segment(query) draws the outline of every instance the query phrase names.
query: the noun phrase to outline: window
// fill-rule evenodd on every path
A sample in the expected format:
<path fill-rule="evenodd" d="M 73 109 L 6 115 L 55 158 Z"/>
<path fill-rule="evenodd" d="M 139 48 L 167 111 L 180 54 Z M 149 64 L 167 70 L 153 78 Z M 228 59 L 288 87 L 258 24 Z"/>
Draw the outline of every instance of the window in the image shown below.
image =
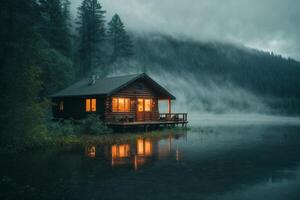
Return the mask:
<path fill-rule="evenodd" d="M 62 111 L 64 110 L 64 101 L 60 101 L 59 104 L 59 110 Z"/>
<path fill-rule="evenodd" d="M 130 99 L 128 98 L 112 98 L 112 111 L 115 112 L 130 112 Z"/>
<path fill-rule="evenodd" d="M 86 112 L 95 112 L 96 110 L 96 99 L 86 99 Z"/>
<path fill-rule="evenodd" d="M 151 99 L 147 99 L 143 100 L 145 101 L 145 111 L 147 112 L 151 111 L 151 103 L 152 103 Z"/>
<path fill-rule="evenodd" d="M 144 103 L 143 99 L 138 99 L 138 110 L 139 112 L 143 112 L 144 110 Z"/>
<path fill-rule="evenodd" d="M 92 112 L 95 112 L 96 110 L 96 99 L 91 99 L 91 108 Z"/>

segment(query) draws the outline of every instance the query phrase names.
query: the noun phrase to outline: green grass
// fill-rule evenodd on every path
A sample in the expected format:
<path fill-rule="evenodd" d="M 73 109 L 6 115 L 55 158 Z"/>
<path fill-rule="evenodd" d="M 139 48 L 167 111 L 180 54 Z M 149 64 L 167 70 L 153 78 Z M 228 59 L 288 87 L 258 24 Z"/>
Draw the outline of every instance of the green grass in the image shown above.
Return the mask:
<path fill-rule="evenodd" d="M 185 129 L 167 129 L 169 130 L 155 131 L 148 132 L 132 133 L 114 133 L 99 135 L 72 135 L 64 136 L 56 138 L 53 138 L 52 143 L 58 145 L 70 145 L 77 144 L 81 145 L 92 144 L 114 144 L 123 143 L 129 141 L 133 141 L 139 138 L 154 138 L 152 139 L 159 138 L 165 138 L 170 136 L 171 135 L 173 136 L 183 134 L 185 131 Z"/>
<path fill-rule="evenodd" d="M 92 145 L 111 144 L 125 143 L 127 142 L 134 141 L 139 138 L 146 138 L 155 139 L 166 138 L 170 136 L 178 136 L 184 134 L 188 128 L 173 128 L 171 129 L 167 129 L 159 131 L 142 132 L 134 133 L 110 133 L 93 135 L 77 134 L 55 134 L 43 133 L 16 141 L 14 144 L 8 145 L 2 149 L 2 151 L 17 152 L 27 151 L 31 151 L 51 147 L 61 147 L 73 145 L 87 145 L 94 144 Z"/>

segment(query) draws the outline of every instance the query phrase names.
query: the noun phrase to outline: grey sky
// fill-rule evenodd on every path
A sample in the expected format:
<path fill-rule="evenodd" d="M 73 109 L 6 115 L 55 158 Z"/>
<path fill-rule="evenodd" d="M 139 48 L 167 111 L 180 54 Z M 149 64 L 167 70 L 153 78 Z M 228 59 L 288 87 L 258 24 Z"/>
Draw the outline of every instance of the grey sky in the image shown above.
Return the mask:
<path fill-rule="evenodd" d="M 186 36 L 198 40 L 217 40 L 241 43 L 247 46 L 263 50 L 271 51 L 300 60 L 300 0 L 99 0 L 103 7 L 107 12 L 107 20 L 115 13 L 119 14 L 129 30 L 143 32 L 160 32 L 170 34 L 177 36 Z M 82 0 L 71 0 L 73 12 L 79 5 Z"/>

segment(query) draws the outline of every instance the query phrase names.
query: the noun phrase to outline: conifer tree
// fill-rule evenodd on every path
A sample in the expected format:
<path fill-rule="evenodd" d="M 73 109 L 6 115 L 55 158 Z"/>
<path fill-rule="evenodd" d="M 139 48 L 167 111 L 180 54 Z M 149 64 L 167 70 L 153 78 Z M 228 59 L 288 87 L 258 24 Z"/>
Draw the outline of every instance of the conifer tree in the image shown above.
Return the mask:
<path fill-rule="evenodd" d="M 36 9 L 37 6 L 34 0 L 10 0 L 1 5 L 1 10 L 0 25 L 6 27 L 0 30 L 1 61 L 0 64 L 0 114 L 0 144 L 12 144 L 20 139 L 38 132 L 42 116 L 40 108 L 36 98 L 40 87 L 39 74 L 39 70 L 37 66 L 37 60 L 40 56 L 40 48 L 41 37 L 36 31 L 35 26 L 38 19 Z"/>
<path fill-rule="evenodd" d="M 42 16 L 40 23 L 41 32 L 43 36 L 48 42 L 51 48 L 53 48 L 57 50 L 67 57 L 71 57 L 71 45 L 70 22 L 69 24 L 70 17 L 69 8 L 70 4 L 69 0 L 39 0 L 39 5 Z"/>
<path fill-rule="evenodd" d="M 97 0 L 83 0 L 82 4 L 78 9 L 78 38 L 79 42 L 78 47 L 79 71 L 78 69 L 79 76 L 86 76 L 97 67 L 102 65 L 104 61 L 104 54 L 102 50 L 106 36 L 105 21 L 104 17 L 105 12 L 100 4 Z"/>
<path fill-rule="evenodd" d="M 125 29 L 125 27 L 118 14 L 115 14 L 112 18 L 110 22 L 108 24 L 108 36 L 112 49 L 111 61 L 113 62 L 119 58 L 126 57 L 133 55 L 133 45 L 131 40 Z"/>

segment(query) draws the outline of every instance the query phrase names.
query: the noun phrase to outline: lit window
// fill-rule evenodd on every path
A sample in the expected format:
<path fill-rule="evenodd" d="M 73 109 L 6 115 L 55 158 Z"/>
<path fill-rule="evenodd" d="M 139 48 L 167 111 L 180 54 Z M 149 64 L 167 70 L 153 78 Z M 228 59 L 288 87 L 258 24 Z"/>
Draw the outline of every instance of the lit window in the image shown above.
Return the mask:
<path fill-rule="evenodd" d="M 120 111 L 121 111 L 125 110 L 125 106 L 124 103 L 125 105 L 124 98 L 119 98 L 118 102 L 119 100 L 118 104 L 119 102 L 118 109 Z"/>
<path fill-rule="evenodd" d="M 91 108 L 92 112 L 95 112 L 96 110 L 96 99 L 91 99 Z"/>
<path fill-rule="evenodd" d="M 86 99 L 86 112 L 95 112 L 96 110 L 96 99 Z"/>
<path fill-rule="evenodd" d="M 64 110 L 64 101 L 60 101 L 59 106 L 59 110 L 62 111 Z"/>
<path fill-rule="evenodd" d="M 112 111 L 115 112 L 130 112 L 130 99 L 128 98 L 112 98 Z"/>
<path fill-rule="evenodd" d="M 130 110 L 130 99 L 129 98 L 125 98 L 124 101 L 125 101 L 124 110 L 127 112 L 131 111 Z"/>
<path fill-rule="evenodd" d="M 89 112 L 91 111 L 90 106 L 90 99 L 86 99 L 86 111 Z"/>
<path fill-rule="evenodd" d="M 118 112 L 118 99 L 117 98 L 113 98 L 112 101 L 112 108 L 113 112 Z"/>
<path fill-rule="evenodd" d="M 139 112 L 143 112 L 144 110 L 144 103 L 143 99 L 138 99 L 138 110 Z"/>
<path fill-rule="evenodd" d="M 145 102 L 145 111 L 149 111 L 147 112 L 151 111 L 151 101 L 152 103 L 151 99 L 146 99 L 144 100 Z"/>

